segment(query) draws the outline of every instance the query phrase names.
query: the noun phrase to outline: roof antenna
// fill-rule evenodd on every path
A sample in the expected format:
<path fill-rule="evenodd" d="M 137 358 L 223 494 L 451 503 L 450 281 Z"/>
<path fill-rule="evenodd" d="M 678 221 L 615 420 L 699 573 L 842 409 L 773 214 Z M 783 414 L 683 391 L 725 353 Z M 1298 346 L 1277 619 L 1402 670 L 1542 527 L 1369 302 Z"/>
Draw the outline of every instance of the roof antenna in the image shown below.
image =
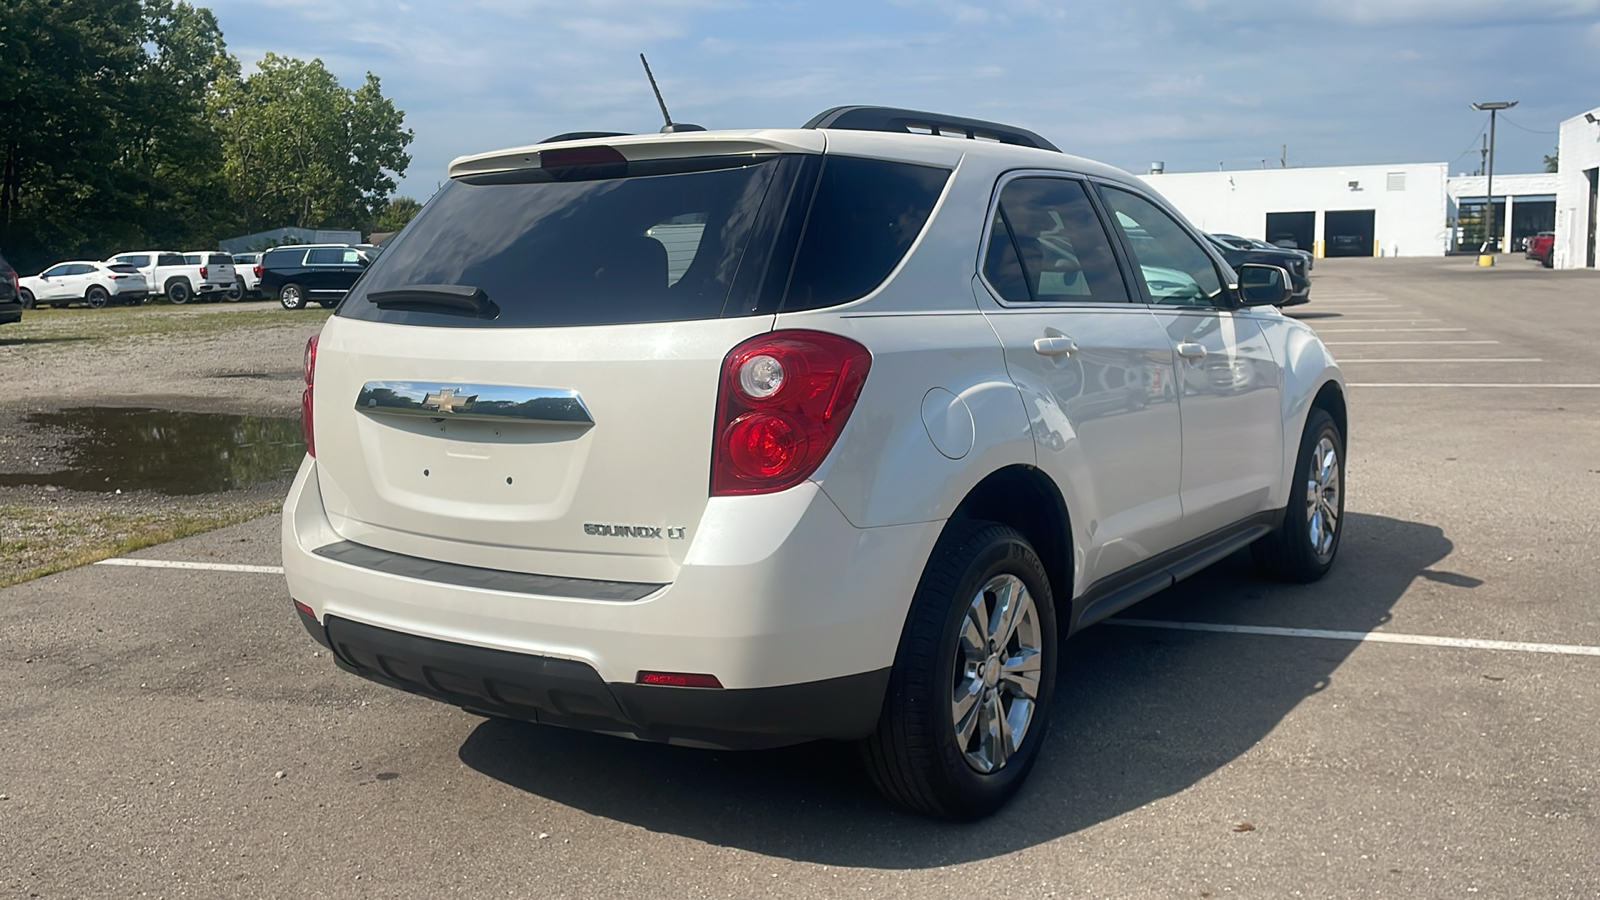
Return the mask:
<path fill-rule="evenodd" d="M 640 53 L 640 57 L 665 122 L 664 126 L 660 129 L 660 133 L 696 132 L 707 130 L 703 126 L 686 123 L 674 123 L 671 118 L 644 54 Z"/>

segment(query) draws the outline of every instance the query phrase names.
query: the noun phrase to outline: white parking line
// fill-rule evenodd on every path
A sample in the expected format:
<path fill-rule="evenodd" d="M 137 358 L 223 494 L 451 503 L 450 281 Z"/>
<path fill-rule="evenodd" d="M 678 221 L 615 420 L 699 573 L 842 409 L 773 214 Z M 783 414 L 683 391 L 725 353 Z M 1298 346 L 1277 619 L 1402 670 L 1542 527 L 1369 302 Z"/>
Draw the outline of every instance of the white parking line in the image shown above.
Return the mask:
<path fill-rule="evenodd" d="M 1539 389 L 1600 388 L 1600 383 L 1350 383 L 1350 387 L 1391 388 L 1534 388 Z"/>
<path fill-rule="evenodd" d="M 1130 619 L 1108 619 L 1105 624 L 1122 626 L 1173 630 L 1351 641 L 1361 643 L 1389 643 L 1474 649 L 1600 657 L 1600 646 L 1574 645 L 1474 639 L 1382 632 L 1347 631 Z"/>
<path fill-rule="evenodd" d="M 1441 341 L 1421 340 L 1401 340 L 1397 341 L 1376 340 L 1372 341 L 1334 341 L 1324 342 L 1328 346 L 1381 345 L 1418 345 L 1422 344 L 1435 345 L 1475 345 L 1498 344 L 1498 340 L 1445 340 Z"/>
<path fill-rule="evenodd" d="M 1384 359 L 1358 359 L 1342 358 L 1338 361 L 1342 365 L 1356 363 L 1539 363 L 1544 361 L 1540 358 L 1406 358 Z"/>
<path fill-rule="evenodd" d="M 1438 322 L 1442 320 L 1435 318 L 1411 318 L 1369 319 L 1353 317 L 1348 317 L 1341 315 L 1337 321 L 1331 321 L 1327 324 L 1382 324 L 1430 322 Z M 1316 320 L 1298 319 L 1315 327 Z"/>
<path fill-rule="evenodd" d="M 270 574 L 281 575 L 285 573 L 281 566 L 262 566 L 215 563 L 160 560 L 135 558 L 113 558 L 99 561 L 95 565 L 102 565 L 150 568 L 215 571 L 260 574 Z"/>
<path fill-rule="evenodd" d="M 1466 332 L 1467 328 L 1445 327 L 1421 327 L 1417 328 L 1405 327 L 1398 328 L 1384 327 L 1377 328 L 1350 328 L 1316 329 L 1320 334 L 1370 332 Z"/>

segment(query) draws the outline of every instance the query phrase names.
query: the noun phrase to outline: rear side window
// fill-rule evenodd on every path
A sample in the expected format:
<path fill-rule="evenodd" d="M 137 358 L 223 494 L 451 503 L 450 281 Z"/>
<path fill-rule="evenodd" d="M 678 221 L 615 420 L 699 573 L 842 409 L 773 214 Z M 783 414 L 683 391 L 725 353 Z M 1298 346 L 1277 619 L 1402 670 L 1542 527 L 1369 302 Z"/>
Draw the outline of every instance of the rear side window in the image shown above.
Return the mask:
<path fill-rule="evenodd" d="M 274 268 L 292 268 L 301 265 L 307 251 L 301 249 L 272 250 L 263 255 L 263 267 Z"/>
<path fill-rule="evenodd" d="M 1032 177 L 1015 179 L 1003 187 L 985 258 L 985 276 L 1005 301 L 1017 302 L 1128 302 L 1129 296 L 1107 234 L 1082 182 L 1061 178 Z"/>
<path fill-rule="evenodd" d="M 337 248 L 319 248 L 308 251 L 306 258 L 306 265 L 340 265 L 344 258 L 344 252 Z"/>
<path fill-rule="evenodd" d="M 185 256 L 179 254 L 159 254 L 157 261 L 157 266 L 181 266 L 186 264 Z"/>
<path fill-rule="evenodd" d="M 872 159 L 830 156 L 826 159 L 802 237 L 783 307 L 787 311 L 821 308 L 861 298 L 878 287 L 901 260 L 923 228 L 950 174 L 948 169 Z"/>
<path fill-rule="evenodd" d="M 581 180 L 487 179 L 474 183 L 458 179 L 447 184 L 371 266 L 338 312 L 342 316 L 382 321 L 447 326 L 498 327 L 552 327 L 674 321 L 721 317 L 736 281 L 760 276 L 739 271 L 748 246 L 763 220 L 761 207 L 780 160 L 683 160 L 639 174 Z M 472 318 L 413 308 L 380 308 L 368 299 L 372 294 L 416 285 L 465 285 L 481 289 L 498 311 L 493 318 Z"/>

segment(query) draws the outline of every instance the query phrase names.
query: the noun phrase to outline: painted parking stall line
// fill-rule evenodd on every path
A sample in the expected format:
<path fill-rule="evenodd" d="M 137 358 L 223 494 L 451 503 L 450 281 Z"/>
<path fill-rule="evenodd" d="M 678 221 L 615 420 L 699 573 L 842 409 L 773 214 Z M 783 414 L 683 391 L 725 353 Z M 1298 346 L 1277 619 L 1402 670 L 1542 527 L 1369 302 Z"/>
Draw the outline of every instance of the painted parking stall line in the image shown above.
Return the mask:
<path fill-rule="evenodd" d="M 1362 643 L 1385 643 L 1515 652 L 1600 657 L 1600 646 L 1576 645 L 1477 639 L 1384 632 L 1367 632 L 1152 620 L 1118 618 L 1106 620 L 1105 624 L 1126 627 L 1344 641 Z"/>
<path fill-rule="evenodd" d="M 163 560 L 136 558 L 112 558 L 98 561 L 94 565 L 163 569 L 214 571 L 238 573 L 283 575 L 284 567 L 201 562 Z"/>
<path fill-rule="evenodd" d="M 1349 364 L 1364 363 L 1399 363 L 1404 364 L 1437 363 L 1463 364 L 1470 363 L 1540 363 L 1545 361 L 1541 358 L 1501 358 L 1497 357 L 1477 358 L 1414 358 L 1392 358 L 1388 359 L 1372 358 L 1342 358 L 1338 361 L 1341 366 Z"/>
<path fill-rule="evenodd" d="M 1458 383 L 1350 383 L 1350 387 L 1377 388 L 1519 388 L 1542 389 L 1593 389 L 1600 388 L 1600 383 L 1491 383 L 1462 382 Z"/>
<path fill-rule="evenodd" d="M 1328 346 L 1385 345 L 1483 345 L 1500 344 L 1497 340 L 1385 340 L 1360 340 L 1358 341 L 1331 341 L 1323 342 Z"/>

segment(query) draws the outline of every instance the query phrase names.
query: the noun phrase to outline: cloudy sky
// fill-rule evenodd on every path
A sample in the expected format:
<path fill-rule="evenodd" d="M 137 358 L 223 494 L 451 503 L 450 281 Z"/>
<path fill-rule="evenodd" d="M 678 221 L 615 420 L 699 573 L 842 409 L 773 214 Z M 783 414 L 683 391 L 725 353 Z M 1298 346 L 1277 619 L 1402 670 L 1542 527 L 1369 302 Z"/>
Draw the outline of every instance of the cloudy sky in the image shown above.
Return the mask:
<path fill-rule="evenodd" d="M 1059 0 L 778 0 L 408 0 L 200 0 L 217 11 L 231 49 L 248 68 L 266 52 L 320 58 L 351 87 L 369 70 L 377 74 L 417 135 L 402 193 L 426 198 L 456 155 L 532 142 L 567 130 L 654 131 L 661 123 L 636 55 L 647 53 L 675 119 L 713 127 L 797 126 L 825 107 L 859 103 L 902 106 L 1012 122 L 1040 132 L 1066 150 L 1136 171 L 1162 159 L 1170 172 L 1277 165 L 1283 144 L 1291 166 L 1447 161 L 1452 173 L 1474 170 L 1487 115 L 1469 110 L 1472 100 L 1521 100 L 1498 127 L 1497 172 L 1539 171 L 1559 121 L 1600 104 L 1600 0 L 1103 0 L 1094 3 Z"/>

